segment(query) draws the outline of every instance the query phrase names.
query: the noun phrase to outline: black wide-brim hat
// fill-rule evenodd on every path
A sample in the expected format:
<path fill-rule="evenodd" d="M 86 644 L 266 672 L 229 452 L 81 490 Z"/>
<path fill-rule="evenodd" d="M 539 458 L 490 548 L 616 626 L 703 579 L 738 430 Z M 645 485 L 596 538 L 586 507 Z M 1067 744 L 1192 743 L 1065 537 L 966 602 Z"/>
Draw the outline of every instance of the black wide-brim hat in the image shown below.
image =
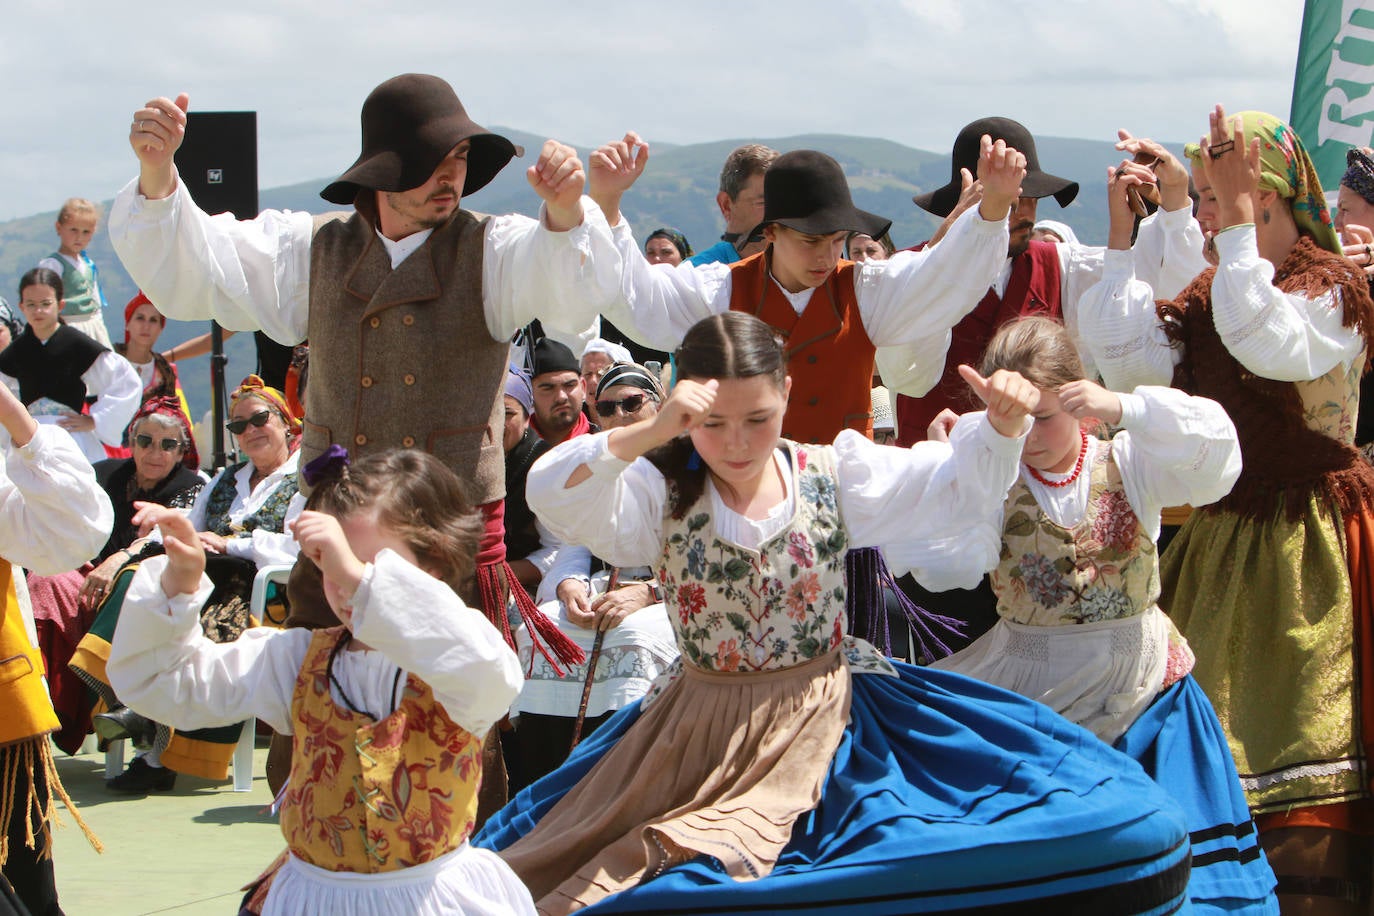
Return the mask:
<path fill-rule="evenodd" d="M 451 150 L 464 140 L 470 140 L 466 177 L 460 196 L 471 195 L 489 183 L 514 156 L 523 156 L 524 150 L 506 138 L 490 132 L 470 119 L 451 86 L 442 78 L 425 74 L 404 74 L 383 82 L 371 92 L 361 108 L 362 152 L 353 165 L 320 193 L 323 199 L 339 205 L 352 205 L 360 189 L 395 192 L 406 191 L 424 184 Z"/>
<path fill-rule="evenodd" d="M 782 154 L 770 165 L 764 175 L 764 219 L 754 230 L 751 237 L 770 224 L 778 224 L 808 235 L 827 235 L 839 231 L 860 232 L 878 238 L 890 229 L 891 221 L 858 208 L 854 205 L 847 181 L 839 162 L 826 154 L 811 150 L 799 150 Z"/>
<path fill-rule="evenodd" d="M 1033 136 L 1022 124 L 1009 118 L 989 117 L 972 122 L 959 132 L 953 146 L 950 182 L 932 192 L 912 197 L 916 205 L 939 217 L 947 217 L 958 202 L 962 190 L 961 167 L 977 177 L 981 137 L 988 134 L 994 142 L 999 139 L 1026 156 L 1027 163 L 1020 196 L 1034 198 L 1053 196 L 1061 207 L 1067 207 L 1075 198 L 1080 187 L 1077 182 L 1047 173 L 1040 169 Z"/>

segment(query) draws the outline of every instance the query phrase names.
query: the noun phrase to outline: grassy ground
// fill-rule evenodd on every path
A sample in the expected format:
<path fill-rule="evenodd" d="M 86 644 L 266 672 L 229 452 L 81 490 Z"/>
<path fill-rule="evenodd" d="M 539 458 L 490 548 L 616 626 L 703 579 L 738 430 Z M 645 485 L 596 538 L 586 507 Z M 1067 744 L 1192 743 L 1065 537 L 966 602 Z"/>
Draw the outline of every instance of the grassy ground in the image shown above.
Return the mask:
<path fill-rule="evenodd" d="M 218 784 L 179 775 L 174 791 L 139 797 L 120 796 L 105 790 L 103 755 L 92 753 L 68 757 L 58 752 L 58 768 L 66 788 L 89 825 L 105 846 L 104 854 L 95 853 L 67 812 L 58 805 L 63 827 L 56 830 L 55 865 L 61 905 L 68 916 L 132 916 L 172 913 L 182 916 L 221 916 L 236 913 L 241 886 L 256 876 L 282 848 L 283 841 L 275 819 L 266 811 L 271 801 L 264 775 L 266 744 L 261 738 L 255 754 L 253 787 L 249 793 L 234 793 L 230 782 Z"/>

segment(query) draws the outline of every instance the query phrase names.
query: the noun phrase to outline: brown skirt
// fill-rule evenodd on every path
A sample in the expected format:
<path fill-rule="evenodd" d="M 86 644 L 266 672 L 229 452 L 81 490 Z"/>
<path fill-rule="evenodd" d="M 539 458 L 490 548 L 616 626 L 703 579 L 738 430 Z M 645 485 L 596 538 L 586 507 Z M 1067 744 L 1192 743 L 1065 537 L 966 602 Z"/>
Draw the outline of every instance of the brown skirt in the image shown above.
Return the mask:
<path fill-rule="evenodd" d="M 799 666 L 758 673 L 715 673 L 684 666 L 684 672 L 532 831 L 500 854 L 529 888 L 542 914 L 563 914 L 590 905 L 657 874 L 665 868 L 701 856 L 715 858 L 736 881 L 768 875 L 789 839 L 795 821 L 818 804 L 821 788 L 848 720 L 851 695 L 850 673 L 837 651 Z"/>

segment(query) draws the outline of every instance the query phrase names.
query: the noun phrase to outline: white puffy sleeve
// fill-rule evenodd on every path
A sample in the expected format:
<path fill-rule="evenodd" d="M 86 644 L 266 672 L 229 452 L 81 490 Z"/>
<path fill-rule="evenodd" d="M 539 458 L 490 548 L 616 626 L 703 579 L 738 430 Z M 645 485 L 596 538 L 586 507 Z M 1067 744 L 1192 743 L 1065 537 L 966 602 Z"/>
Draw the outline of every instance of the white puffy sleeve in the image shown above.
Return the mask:
<path fill-rule="evenodd" d="M 1285 293 L 1273 285 L 1274 266 L 1259 256 L 1253 225 L 1232 227 L 1214 237 L 1220 261 L 1212 286 L 1212 309 L 1217 331 L 1231 354 L 1249 371 L 1262 377 L 1280 381 L 1301 381 L 1319 378 L 1340 364 L 1347 368 L 1365 351 L 1363 336 L 1353 327 L 1343 327 L 1343 309 L 1338 293 L 1334 291 L 1312 298 L 1302 294 Z"/>
<path fill-rule="evenodd" d="M 409 563 L 390 550 L 382 550 L 368 567 L 354 596 L 352 629 L 355 637 L 427 683 L 454 722 L 472 734 L 482 736 L 503 717 L 519 693 L 523 681 L 517 656 L 506 644 L 500 632 L 478 611 L 467 606 L 447 585 Z"/>
<path fill-rule="evenodd" d="M 1001 509 L 1018 472 L 1022 445 L 1031 425 L 1029 419 L 1021 438 L 1002 437 L 989 425 L 983 412 L 963 415 L 951 435 L 951 443 L 921 442 L 907 449 L 875 444 L 853 431 L 843 431 L 835 441 L 840 479 L 840 510 L 854 547 L 881 546 L 894 574 L 910 571 L 926 587 L 936 591 L 972 586 L 995 564 L 1000 546 Z"/>
<path fill-rule="evenodd" d="M 526 495 L 529 505 L 554 534 L 565 541 L 581 544 L 610 564 L 621 567 L 655 565 L 662 547 L 662 514 L 666 499 L 666 484 L 661 473 L 643 457 L 627 463 L 615 457 L 607 446 L 608 432 L 568 439 L 539 458 L 528 473 Z M 569 476 L 585 463 L 593 474 L 572 488 L 564 488 Z"/>
<path fill-rule="evenodd" d="M 306 336 L 311 242 L 314 217 L 302 212 L 267 210 L 251 221 L 237 221 L 230 213 L 209 217 L 195 204 L 179 176 L 175 192 L 165 199 L 151 200 L 138 193 L 137 178 L 118 193 L 111 208 L 108 227 L 114 249 L 133 280 L 167 317 L 183 320 L 213 319 L 227 329 L 241 331 L 261 329 L 272 339 L 289 346 L 301 342 Z"/>
<path fill-rule="evenodd" d="M 109 498 L 97 482 L 93 468 L 68 432 L 54 425 L 39 425 L 31 441 L 18 448 L 0 428 L 4 449 L 4 470 L 0 477 L 0 557 L 41 575 L 53 575 L 73 570 L 99 554 L 115 522 Z"/>
<path fill-rule="evenodd" d="M 1077 303 L 1078 343 L 1086 348 L 1106 387 L 1114 391 L 1129 391 L 1140 385 L 1169 385 L 1181 353 L 1169 344 L 1157 315 L 1154 291 L 1149 284 L 1137 279 L 1131 253 L 1126 251 L 1106 250 L 1102 278 L 1084 293 Z"/>
<path fill-rule="evenodd" d="M 88 393 L 97 399 L 90 407 L 90 415 L 95 423 L 95 434 L 105 445 L 116 446 L 122 445 L 124 433 L 142 403 L 142 384 L 138 373 L 127 359 L 111 351 L 104 351 L 81 377 Z"/>
<path fill-rule="evenodd" d="M 204 574 L 196 594 L 168 598 L 159 580 L 168 560 L 164 555 L 143 561 L 128 587 L 106 667 L 112 688 L 125 704 L 147 717 L 183 730 L 230 725 L 250 717 L 260 718 L 281 734 L 291 734 L 291 699 L 296 679 L 311 639 L 310 631 L 298 629 L 251 628 L 233 643 L 215 644 L 203 635 L 199 613 L 214 588 Z"/>
<path fill-rule="evenodd" d="M 1121 472 L 1126 497 L 1151 538 L 1159 537 L 1161 512 L 1166 507 L 1187 504 L 1199 507 L 1216 501 L 1228 494 L 1241 472 L 1242 460 L 1234 426 L 1222 406 L 1211 399 L 1191 396 L 1171 387 L 1138 387 L 1133 393 L 1120 395 L 1122 406 L 1122 430 L 1112 439 L 1113 456 Z"/>

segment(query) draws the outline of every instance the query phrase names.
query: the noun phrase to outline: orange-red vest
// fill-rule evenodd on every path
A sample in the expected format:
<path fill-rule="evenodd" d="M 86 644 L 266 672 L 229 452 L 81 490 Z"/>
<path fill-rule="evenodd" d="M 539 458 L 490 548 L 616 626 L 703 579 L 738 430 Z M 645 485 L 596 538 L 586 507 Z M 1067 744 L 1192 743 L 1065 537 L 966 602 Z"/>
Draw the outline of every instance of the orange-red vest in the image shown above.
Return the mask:
<path fill-rule="evenodd" d="M 731 265 L 731 310 L 751 313 L 773 327 L 783 337 L 788 370 L 792 378 L 790 401 L 782 428 L 782 436 L 804 443 L 830 443 L 842 429 L 856 429 L 872 439 L 871 391 L 875 349 L 862 323 L 855 290 L 855 263 L 843 260 L 813 295 L 800 316 L 769 275 L 767 251 Z"/>

